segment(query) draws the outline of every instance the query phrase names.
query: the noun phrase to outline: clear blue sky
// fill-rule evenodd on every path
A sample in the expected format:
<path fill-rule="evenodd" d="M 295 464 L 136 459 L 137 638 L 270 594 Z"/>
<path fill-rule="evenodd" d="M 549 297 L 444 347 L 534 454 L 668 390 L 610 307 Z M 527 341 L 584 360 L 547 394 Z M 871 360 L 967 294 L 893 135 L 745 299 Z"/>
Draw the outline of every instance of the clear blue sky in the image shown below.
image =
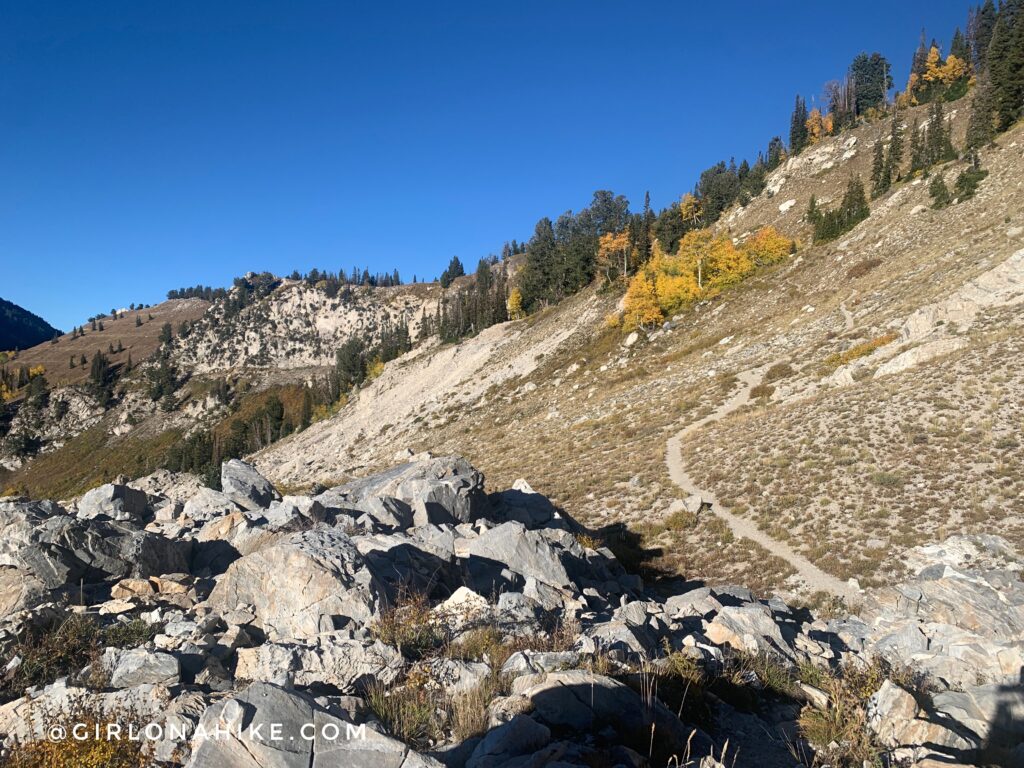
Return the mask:
<path fill-rule="evenodd" d="M 404 278 L 437 276 L 454 253 L 470 266 L 510 238 L 528 239 L 538 218 L 585 206 L 596 188 L 610 188 L 640 207 L 646 189 L 659 209 L 692 187 L 699 170 L 729 156 L 753 158 L 773 134 L 785 135 L 795 93 L 814 96 L 861 50 L 879 50 L 890 59 L 901 87 L 922 25 L 944 44 L 966 18 L 968 3 L 939 0 L 821 2 L 607 2 L 603 0 L 433 3 L 91 0 L 0 0 L 0 294 L 66 329 L 96 311 L 162 299 L 168 288 L 197 284 L 225 285 L 247 270 L 338 269 L 356 264 L 383 271 L 397 267 Z"/>

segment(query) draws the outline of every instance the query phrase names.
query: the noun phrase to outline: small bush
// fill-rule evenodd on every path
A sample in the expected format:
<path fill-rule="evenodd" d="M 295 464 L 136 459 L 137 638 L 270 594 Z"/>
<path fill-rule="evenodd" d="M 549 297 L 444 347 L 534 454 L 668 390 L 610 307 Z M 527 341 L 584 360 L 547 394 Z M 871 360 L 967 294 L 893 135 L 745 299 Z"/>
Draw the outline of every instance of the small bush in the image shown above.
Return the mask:
<path fill-rule="evenodd" d="M 20 657 L 22 662 L 10 673 L 0 680 L 0 698 L 5 700 L 20 697 L 27 687 L 48 685 L 59 678 L 78 672 L 98 656 L 101 645 L 102 632 L 96 622 L 90 618 L 76 614 L 58 624 L 48 627 L 33 629 L 22 635 L 9 654 L 9 658 Z"/>
<path fill-rule="evenodd" d="M 151 624 L 140 618 L 136 618 L 130 621 L 116 623 L 103 631 L 103 637 L 104 645 L 121 648 L 128 648 L 141 646 L 151 641 L 164 628 L 162 623 Z"/>
<path fill-rule="evenodd" d="M 428 599 L 424 594 L 413 592 L 405 592 L 400 594 L 395 604 L 384 609 L 379 618 L 372 622 L 369 628 L 371 635 L 382 642 L 395 647 L 407 658 L 418 659 L 442 646 L 446 639 L 443 627 L 432 614 Z"/>
<path fill-rule="evenodd" d="M 882 260 L 878 258 L 870 258 L 861 261 L 851 266 L 847 271 L 847 275 L 848 279 L 857 279 L 864 276 L 874 269 L 882 264 Z"/>
<path fill-rule="evenodd" d="M 442 736 L 441 714 L 438 710 L 436 694 L 417 682 L 408 682 L 404 685 L 390 688 L 375 680 L 366 689 L 367 704 L 391 735 L 418 750 L 428 748 Z"/>
<path fill-rule="evenodd" d="M 762 383 L 751 388 L 750 395 L 752 399 L 761 399 L 768 400 L 775 391 L 775 387 L 769 384 Z"/>
<path fill-rule="evenodd" d="M 787 378 L 793 375 L 795 371 L 789 363 L 784 362 L 772 365 L 765 373 L 762 379 L 762 383 L 770 383 Z"/>
<path fill-rule="evenodd" d="M 145 740 L 127 738 L 129 727 L 134 726 L 138 731 L 145 724 L 130 712 L 118 714 L 104 713 L 79 699 L 72 702 L 71 709 L 41 718 L 43 734 L 59 728 L 70 735 L 72 726 L 85 725 L 87 738 L 79 739 L 69 736 L 60 740 L 43 739 L 13 743 L 5 752 L 3 764 L 6 768 L 144 768 L 152 764 L 146 752 Z M 104 738 L 105 734 L 114 732 L 115 726 L 123 736 L 119 738 Z"/>
<path fill-rule="evenodd" d="M 836 353 L 829 356 L 824 360 L 826 367 L 834 369 L 838 368 L 860 358 L 871 354 L 881 347 L 896 341 L 899 337 L 899 333 L 894 330 L 880 336 L 854 346 L 840 353 Z"/>
<path fill-rule="evenodd" d="M 988 171 L 980 168 L 970 167 L 960 173 L 954 183 L 954 192 L 958 202 L 961 202 L 974 196 L 981 181 L 988 176 Z"/>
<path fill-rule="evenodd" d="M 499 675 L 491 674 L 475 687 L 463 693 L 454 695 L 450 703 L 450 724 L 453 737 L 460 742 L 484 734 L 488 729 L 488 705 L 495 698 L 505 692 L 509 682 Z"/>

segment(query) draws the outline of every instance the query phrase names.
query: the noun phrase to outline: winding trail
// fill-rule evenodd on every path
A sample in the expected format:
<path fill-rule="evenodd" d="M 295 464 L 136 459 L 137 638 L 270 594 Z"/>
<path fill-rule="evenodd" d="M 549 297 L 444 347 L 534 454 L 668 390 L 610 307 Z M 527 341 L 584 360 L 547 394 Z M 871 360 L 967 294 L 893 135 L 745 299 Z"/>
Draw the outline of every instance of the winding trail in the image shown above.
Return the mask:
<path fill-rule="evenodd" d="M 796 571 L 798 576 L 811 591 L 825 591 L 841 597 L 850 602 L 861 597 L 859 591 L 847 583 L 825 572 L 784 542 L 774 539 L 757 527 L 755 523 L 732 513 L 718 501 L 712 493 L 698 487 L 687 472 L 683 461 L 681 449 L 683 442 L 700 429 L 708 424 L 719 420 L 734 412 L 749 402 L 751 389 L 760 381 L 762 372 L 769 366 L 764 366 L 739 373 L 737 377 L 741 384 L 740 388 L 709 415 L 689 425 L 668 440 L 666 446 L 666 462 L 671 479 L 683 492 L 685 496 L 698 495 L 710 506 L 711 512 L 727 523 L 733 535 L 749 539 L 773 554 L 787 561 Z"/>

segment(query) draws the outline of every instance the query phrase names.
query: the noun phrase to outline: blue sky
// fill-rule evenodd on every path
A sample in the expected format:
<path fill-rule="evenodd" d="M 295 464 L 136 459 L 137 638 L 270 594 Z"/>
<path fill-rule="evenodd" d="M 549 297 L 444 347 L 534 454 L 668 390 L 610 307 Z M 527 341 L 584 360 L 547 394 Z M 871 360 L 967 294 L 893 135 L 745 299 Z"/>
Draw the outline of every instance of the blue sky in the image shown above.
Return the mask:
<path fill-rule="evenodd" d="M 933 0 L 839 3 L 784 2 L 609 2 L 598 0 L 499 3 L 197 2 L 0 0 L 0 294 L 65 329 L 97 311 L 161 299 L 169 288 L 200 283 L 221 286 L 248 270 L 336 269 L 355 265 L 433 278 L 455 253 L 470 266 L 510 238 L 528 239 L 538 218 L 586 206 L 594 189 L 611 188 L 640 206 L 646 189 L 659 209 L 692 187 L 700 170 L 722 158 L 754 157 L 773 134 L 786 135 L 794 95 L 820 95 L 824 81 L 840 76 L 856 52 L 879 50 L 890 59 L 901 87 L 922 26 L 945 44 L 966 18 L 968 3 Z"/>

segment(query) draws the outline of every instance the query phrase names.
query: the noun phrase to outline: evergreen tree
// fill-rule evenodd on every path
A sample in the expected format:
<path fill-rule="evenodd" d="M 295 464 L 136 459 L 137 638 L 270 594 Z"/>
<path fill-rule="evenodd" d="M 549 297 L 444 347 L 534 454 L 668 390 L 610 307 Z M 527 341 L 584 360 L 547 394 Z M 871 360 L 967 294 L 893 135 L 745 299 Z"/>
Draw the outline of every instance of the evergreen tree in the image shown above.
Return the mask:
<path fill-rule="evenodd" d="M 541 304 L 550 301 L 553 297 L 552 287 L 555 282 L 554 276 L 557 268 L 557 245 L 551 220 L 545 217 L 537 223 L 533 236 L 527 246 L 526 261 L 523 269 L 521 287 L 524 309 L 529 312 Z"/>
<path fill-rule="evenodd" d="M 952 38 L 949 51 L 950 55 L 954 56 L 965 62 L 971 62 L 971 53 L 969 43 L 959 27 L 957 27 Z"/>
<path fill-rule="evenodd" d="M 447 289 L 456 278 L 464 276 L 465 272 L 463 265 L 457 256 L 453 256 L 448 266 L 442 274 L 440 278 L 440 283 L 441 287 Z"/>
<path fill-rule="evenodd" d="M 900 180 L 900 169 L 903 159 L 903 131 L 902 122 L 898 111 L 893 117 L 891 125 L 889 145 L 883 173 L 887 188 L 893 183 Z"/>
<path fill-rule="evenodd" d="M 971 13 L 968 29 L 968 34 L 972 58 L 976 71 L 983 71 L 986 67 L 987 53 L 998 16 L 994 0 L 986 0 L 981 6 Z"/>
<path fill-rule="evenodd" d="M 70 369 L 74 369 L 76 366 L 76 361 L 74 356 L 73 355 L 70 357 L 69 366 Z"/>
<path fill-rule="evenodd" d="M 941 174 L 936 174 L 932 179 L 929 185 L 929 193 L 932 199 L 932 207 L 935 209 L 940 209 L 948 206 L 952 202 L 952 198 Z"/>
<path fill-rule="evenodd" d="M 806 124 L 808 116 L 808 111 L 804 100 L 799 94 L 796 98 L 794 109 L 791 118 L 789 141 L 791 154 L 796 155 L 806 147 L 808 142 L 808 130 Z"/>
<path fill-rule="evenodd" d="M 770 172 L 779 166 L 783 161 L 785 154 L 785 148 L 781 138 L 775 135 L 769 142 L 766 157 L 766 170 Z"/>
<path fill-rule="evenodd" d="M 870 55 L 862 53 L 855 57 L 849 68 L 849 79 L 853 85 L 854 113 L 861 116 L 870 109 L 881 109 L 885 107 L 888 91 L 892 86 L 891 67 L 886 58 L 876 51 Z"/>
<path fill-rule="evenodd" d="M 113 373 L 108 360 L 101 352 L 97 351 L 92 360 L 89 376 L 90 389 L 103 409 L 107 407 L 111 401 L 114 380 Z"/>
<path fill-rule="evenodd" d="M 170 343 L 173 338 L 173 333 L 171 324 L 169 322 L 162 325 L 158 339 L 160 343 L 165 345 Z"/>
<path fill-rule="evenodd" d="M 914 173 L 923 170 L 927 166 L 924 143 L 918 123 L 915 117 L 912 127 L 910 139 L 910 173 Z"/>
<path fill-rule="evenodd" d="M 1005 131 L 1019 117 L 1024 100 L 1024 12 L 1021 7 L 1024 0 L 1004 0 L 1000 8 L 987 54 L 987 65 L 992 86 L 997 125 L 1000 131 Z"/>
<path fill-rule="evenodd" d="M 995 132 L 993 114 L 995 110 L 991 86 L 987 75 L 982 75 L 979 79 L 975 89 L 965 142 L 966 149 L 975 157 L 980 149 L 991 144 L 994 138 Z"/>
<path fill-rule="evenodd" d="M 882 142 L 879 138 L 875 145 L 871 172 L 872 190 L 872 198 L 877 197 L 883 194 L 889 188 L 888 181 L 885 177 L 885 154 Z"/>
<path fill-rule="evenodd" d="M 860 176 L 855 176 L 850 179 L 841 204 L 841 210 L 845 221 L 849 223 L 848 229 L 852 227 L 857 223 L 867 218 L 870 214 L 870 208 Z"/>

